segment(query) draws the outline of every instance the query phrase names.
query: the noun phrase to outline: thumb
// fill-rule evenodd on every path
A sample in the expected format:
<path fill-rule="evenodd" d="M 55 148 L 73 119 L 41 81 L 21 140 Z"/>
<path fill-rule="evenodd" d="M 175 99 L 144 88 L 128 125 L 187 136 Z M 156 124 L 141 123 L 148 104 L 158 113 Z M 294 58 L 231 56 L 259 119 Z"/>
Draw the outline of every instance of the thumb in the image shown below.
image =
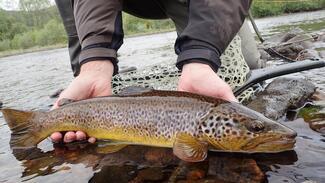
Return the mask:
<path fill-rule="evenodd" d="M 112 95 L 112 91 L 110 82 L 106 80 L 97 80 L 94 84 L 90 94 L 89 93 L 89 97 L 96 97 L 107 96 Z"/>
<path fill-rule="evenodd" d="M 66 99 L 76 100 L 80 100 L 84 99 L 89 98 L 91 91 L 87 90 L 82 90 L 82 87 L 74 86 L 76 84 L 72 83 L 71 84 L 71 85 L 63 91 L 62 92 L 58 98 L 54 103 L 52 108 L 50 109 L 52 110 L 56 109 L 60 107 L 59 103 L 60 101 L 61 100 L 65 98 Z"/>

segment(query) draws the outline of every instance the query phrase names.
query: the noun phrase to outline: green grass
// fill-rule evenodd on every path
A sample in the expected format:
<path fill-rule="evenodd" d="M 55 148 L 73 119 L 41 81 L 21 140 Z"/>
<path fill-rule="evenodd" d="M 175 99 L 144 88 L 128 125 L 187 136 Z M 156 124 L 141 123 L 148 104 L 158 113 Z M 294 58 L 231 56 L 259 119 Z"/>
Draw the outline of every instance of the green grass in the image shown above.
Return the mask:
<path fill-rule="evenodd" d="M 325 0 L 254 0 L 251 9 L 252 13 L 254 17 L 260 17 L 271 16 L 280 15 L 286 13 L 292 13 L 297 12 L 308 11 L 324 9 L 325 7 Z"/>

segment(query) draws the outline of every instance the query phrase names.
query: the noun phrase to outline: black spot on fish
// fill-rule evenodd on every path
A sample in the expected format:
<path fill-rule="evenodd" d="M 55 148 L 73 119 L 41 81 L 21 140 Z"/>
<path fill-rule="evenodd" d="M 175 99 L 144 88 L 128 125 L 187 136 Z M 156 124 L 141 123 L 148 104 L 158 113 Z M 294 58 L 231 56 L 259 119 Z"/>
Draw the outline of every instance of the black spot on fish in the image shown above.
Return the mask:
<path fill-rule="evenodd" d="M 232 126 L 228 121 L 225 125 L 225 126 L 229 127 L 233 127 Z"/>
<path fill-rule="evenodd" d="M 209 120 L 213 120 L 213 116 L 211 116 L 210 115 Z"/>
<path fill-rule="evenodd" d="M 216 119 L 216 121 L 220 121 L 221 118 L 218 116 Z"/>
<path fill-rule="evenodd" d="M 229 118 L 225 118 L 222 120 L 227 121 L 229 120 Z"/>
<path fill-rule="evenodd" d="M 228 134 L 230 133 L 230 130 L 228 129 L 224 132 Z"/>
<path fill-rule="evenodd" d="M 236 123 L 240 122 L 236 119 L 233 119 L 234 124 L 235 123 Z"/>
<path fill-rule="evenodd" d="M 211 132 L 207 129 L 206 128 L 204 132 L 206 133 L 210 133 Z"/>

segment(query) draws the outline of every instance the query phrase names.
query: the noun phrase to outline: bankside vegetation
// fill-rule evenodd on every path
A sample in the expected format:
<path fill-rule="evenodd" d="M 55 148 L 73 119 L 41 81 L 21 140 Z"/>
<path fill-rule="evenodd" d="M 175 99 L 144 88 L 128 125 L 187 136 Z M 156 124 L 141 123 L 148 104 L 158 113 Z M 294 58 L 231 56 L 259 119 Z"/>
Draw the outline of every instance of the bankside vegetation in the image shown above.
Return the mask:
<path fill-rule="evenodd" d="M 51 2 L 50 0 L 19 0 L 19 10 L 11 11 L 7 11 L 0 8 L 0 52 L 4 53 L 9 50 L 24 50 L 32 48 L 46 47 L 54 45 L 65 45 L 67 39 L 63 25 L 57 9 Z M 285 13 L 316 10 L 325 8 L 325 0 L 263 0 L 255 0 L 251 9 L 254 17 L 258 17 L 279 15 Z M 123 16 L 123 27 L 126 35 L 142 34 L 155 32 L 159 32 L 173 30 L 174 26 L 171 20 L 148 20 L 140 19 L 124 13 Z"/>

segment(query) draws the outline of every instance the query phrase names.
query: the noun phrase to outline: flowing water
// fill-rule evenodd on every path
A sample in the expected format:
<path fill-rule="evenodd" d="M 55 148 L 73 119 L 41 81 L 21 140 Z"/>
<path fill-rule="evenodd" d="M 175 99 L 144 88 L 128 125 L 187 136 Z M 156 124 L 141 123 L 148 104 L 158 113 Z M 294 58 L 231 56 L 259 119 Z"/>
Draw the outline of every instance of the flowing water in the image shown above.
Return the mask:
<path fill-rule="evenodd" d="M 325 136 L 310 129 L 302 119 L 284 123 L 298 132 L 297 143 L 294 151 L 277 154 L 265 154 L 249 155 L 230 153 L 210 153 L 207 161 L 200 163 L 187 163 L 181 162 L 173 156 L 170 149 L 135 146 L 130 146 L 116 153 L 105 155 L 96 150 L 96 146 L 85 143 L 71 144 L 67 146 L 57 145 L 53 146 L 49 140 L 45 140 L 35 149 L 20 151 L 12 151 L 9 146 L 10 131 L 0 113 L 0 182 L 74 182 L 78 181 L 85 182 L 184 182 L 188 181 L 209 182 L 302 182 L 306 181 L 325 182 Z M 66 87 L 73 77 L 70 69 L 67 49 L 52 50 L 0 58 L 0 99 L 5 107 L 10 107 L 28 110 L 48 110 L 50 105 L 55 99 L 49 99 L 49 95 L 58 89 Z M 173 51 L 173 43 L 176 37 L 175 32 L 128 38 L 119 52 L 120 66 L 135 66 L 139 68 L 149 65 L 177 58 Z M 284 31 L 289 25 L 296 26 L 302 26 L 309 31 L 318 31 L 325 28 L 325 11 L 318 11 L 256 20 L 264 35 Z M 308 78 L 325 91 L 325 75 L 324 68 L 300 73 L 295 76 Z"/>

